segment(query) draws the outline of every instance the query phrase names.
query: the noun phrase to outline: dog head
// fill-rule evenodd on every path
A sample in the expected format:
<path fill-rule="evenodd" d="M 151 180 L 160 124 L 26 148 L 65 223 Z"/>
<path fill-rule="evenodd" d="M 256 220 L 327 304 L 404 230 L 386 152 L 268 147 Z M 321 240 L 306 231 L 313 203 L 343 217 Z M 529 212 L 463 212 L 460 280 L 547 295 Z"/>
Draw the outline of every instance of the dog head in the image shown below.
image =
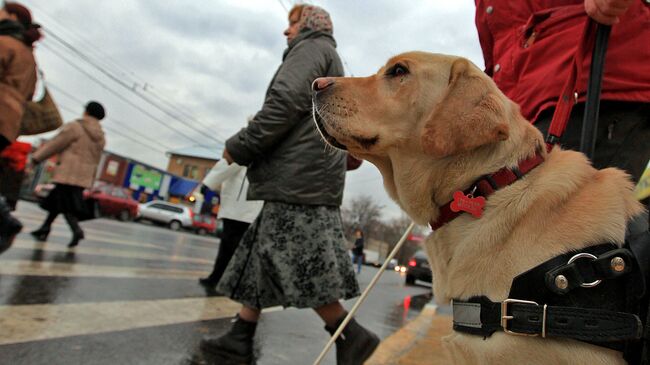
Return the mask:
<path fill-rule="evenodd" d="M 463 58 L 420 52 L 410 52 L 393 57 L 374 75 L 363 78 L 318 78 L 313 84 L 314 119 L 319 130 L 325 140 L 335 147 L 341 148 L 376 165 L 382 173 L 385 186 L 391 196 L 417 221 L 427 221 L 437 214 L 436 207 L 450 199 L 454 190 L 465 188 L 475 178 L 497 166 L 495 170 L 519 158 L 513 145 L 518 143 L 526 136 L 523 132 L 528 124 L 519 113 L 518 107 L 504 96 L 489 77 L 469 61 Z M 430 201 L 424 203 L 421 194 L 429 194 Z M 533 137 L 540 146 L 541 134 Z M 420 194 L 418 200 L 413 194 Z"/>

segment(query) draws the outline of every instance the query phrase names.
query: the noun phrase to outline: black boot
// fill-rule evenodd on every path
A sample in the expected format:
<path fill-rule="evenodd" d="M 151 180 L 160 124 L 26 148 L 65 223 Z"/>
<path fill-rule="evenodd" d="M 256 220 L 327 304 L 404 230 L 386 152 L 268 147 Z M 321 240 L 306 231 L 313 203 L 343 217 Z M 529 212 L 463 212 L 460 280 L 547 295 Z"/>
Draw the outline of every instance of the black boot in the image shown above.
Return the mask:
<path fill-rule="evenodd" d="M 50 231 L 50 227 L 40 227 L 40 228 L 29 233 L 37 240 L 42 242 L 46 241 L 49 235 Z"/>
<path fill-rule="evenodd" d="M 256 322 L 249 322 L 242 319 L 237 316 L 229 332 L 217 338 L 206 338 L 201 341 L 201 349 L 205 352 L 222 360 L 224 364 L 250 364 L 253 360 L 253 340 L 257 324 Z"/>
<path fill-rule="evenodd" d="M 79 224 L 78 218 L 71 214 L 65 214 L 64 216 L 73 233 L 72 239 L 68 245 L 69 248 L 76 247 L 79 243 L 79 241 L 85 238 L 84 233 Z"/>
<path fill-rule="evenodd" d="M 0 253 L 6 251 L 12 244 L 15 237 L 22 229 L 22 224 L 15 218 L 10 214 L 10 208 L 3 197 L 0 196 Z"/>
<path fill-rule="evenodd" d="M 85 238 L 83 230 L 78 232 L 74 232 L 73 235 L 72 239 L 69 243 L 67 247 L 71 248 L 75 247 L 80 243 L 78 242 L 84 238 Z"/>
<path fill-rule="evenodd" d="M 46 241 L 48 237 L 51 230 L 51 226 L 56 219 L 59 213 L 54 213 L 50 212 L 40 228 L 34 231 L 30 232 L 30 233 L 36 240 L 41 241 Z"/>
<path fill-rule="evenodd" d="M 337 365 L 362 365 L 372 354 L 378 346 L 380 342 L 379 338 L 373 333 L 358 324 L 353 317 L 341 334 L 336 340 L 336 351 Z M 344 317 L 337 322 L 336 328 L 331 328 L 327 326 L 324 327 L 332 336 L 343 321 Z"/>
<path fill-rule="evenodd" d="M 198 279 L 199 283 L 199 284 L 208 289 L 214 289 L 218 283 L 218 281 L 216 281 L 210 277 L 209 276 L 207 277 Z"/>

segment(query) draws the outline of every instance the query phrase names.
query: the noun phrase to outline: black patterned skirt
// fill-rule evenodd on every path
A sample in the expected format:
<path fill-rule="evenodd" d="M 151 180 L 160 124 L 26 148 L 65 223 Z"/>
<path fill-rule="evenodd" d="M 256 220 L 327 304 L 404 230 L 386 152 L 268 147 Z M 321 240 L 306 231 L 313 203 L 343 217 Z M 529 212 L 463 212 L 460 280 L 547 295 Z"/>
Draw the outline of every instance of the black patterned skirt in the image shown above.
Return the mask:
<path fill-rule="evenodd" d="M 54 188 L 47 197 L 42 200 L 40 204 L 41 207 L 51 213 L 73 214 L 78 217 L 82 216 L 86 214 L 87 208 L 83 199 L 83 187 L 61 184 L 56 184 Z"/>
<path fill-rule="evenodd" d="M 299 205 L 271 202 L 265 202 L 261 213 L 245 233 L 219 284 L 217 290 L 227 295 L 232 299 L 250 307 L 260 309 L 275 306 L 306 308 L 315 308 L 341 300 L 353 298 L 359 295 L 359 286 L 346 248 L 342 227 L 339 207 Z"/>

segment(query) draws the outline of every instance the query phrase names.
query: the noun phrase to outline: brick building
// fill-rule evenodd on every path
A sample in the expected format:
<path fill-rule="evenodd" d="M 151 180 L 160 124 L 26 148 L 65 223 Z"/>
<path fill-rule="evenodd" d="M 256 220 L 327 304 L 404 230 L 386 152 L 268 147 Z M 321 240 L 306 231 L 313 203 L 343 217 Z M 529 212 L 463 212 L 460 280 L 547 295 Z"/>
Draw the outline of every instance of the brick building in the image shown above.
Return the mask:
<path fill-rule="evenodd" d="M 169 160 L 167 172 L 190 179 L 198 181 L 202 181 L 208 172 L 221 157 L 223 152 L 223 146 L 207 146 L 199 145 L 176 150 L 168 152 Z"/>

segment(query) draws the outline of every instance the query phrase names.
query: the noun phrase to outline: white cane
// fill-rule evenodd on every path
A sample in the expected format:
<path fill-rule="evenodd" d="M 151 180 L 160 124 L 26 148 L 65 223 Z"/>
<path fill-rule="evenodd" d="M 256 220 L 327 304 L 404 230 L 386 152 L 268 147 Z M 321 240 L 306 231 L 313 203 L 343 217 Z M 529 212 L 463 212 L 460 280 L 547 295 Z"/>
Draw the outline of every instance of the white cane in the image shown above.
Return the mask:
<path fill-rule="evenodd" d="M 364 291 L 342 322 L 314 363 L 314 365 L 320 365 L 329 350 L 335 342 L 363 302 L 364 302 L 369 293 L 374 287 L 390 262 L 403 245 L 414 226 L 413 221 L 411 223 L 403 235 L 389 255 L 366 289 Z"/>

